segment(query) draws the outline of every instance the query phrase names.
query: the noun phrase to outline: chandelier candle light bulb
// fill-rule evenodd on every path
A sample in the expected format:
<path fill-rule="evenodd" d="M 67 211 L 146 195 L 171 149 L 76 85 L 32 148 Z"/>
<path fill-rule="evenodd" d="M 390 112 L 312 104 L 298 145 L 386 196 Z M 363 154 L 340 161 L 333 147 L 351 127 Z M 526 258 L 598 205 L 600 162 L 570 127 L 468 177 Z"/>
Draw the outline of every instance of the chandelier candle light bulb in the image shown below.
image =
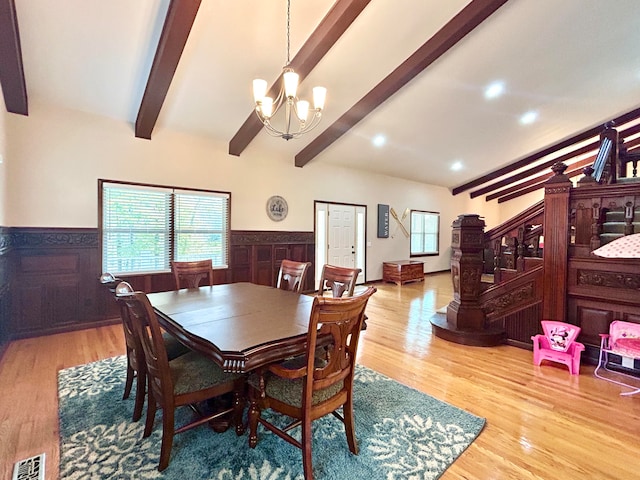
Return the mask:
<path fill-rule="evenodd" d="M 283 75 L 284 84 L 285 88 L 285 96 L 292 99 L 296 97 L 296 93 L 299 79 L 299 75 L 295 73 L 292 69 L 286 69 Z"/>
<path fill-rule="evenodd" d="M 326 98 L 326 87 L 313 87 L 313 110 L 308 101 L 298 99 L 297 92 L 300 79 L 298 75 L 290 65 L 290 0 L 287 0 L 287 61 L 283 71 L 281 88 L 276 98 L 267 97 L 268 85 L 264 79 L 254 79 L 253 84 L 253 93 L 255 105 L 255 112 L 269 134 L 287 140 L 298 137 L 316 127 L 320 121 Z M 282 128 L 274 126 L 273 118 L 279 111 L 284 106 L 284 119 Z M 296 127 L 296 117 L 298 121 Z"/>

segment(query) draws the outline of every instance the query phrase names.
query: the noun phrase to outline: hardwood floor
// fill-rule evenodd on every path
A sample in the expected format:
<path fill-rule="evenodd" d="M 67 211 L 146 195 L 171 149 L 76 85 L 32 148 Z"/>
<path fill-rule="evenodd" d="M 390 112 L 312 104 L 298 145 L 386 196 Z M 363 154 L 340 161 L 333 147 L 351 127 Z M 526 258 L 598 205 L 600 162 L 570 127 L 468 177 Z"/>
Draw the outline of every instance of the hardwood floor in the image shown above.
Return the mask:
<path fill-rule="evenodd" d="M 405 284 L 401 287 L 391 284 L 377 284 L 378 290 L 367 307 L 368 328 L 361 338 L 358 362 L 406 384 L 488 420 L 479 437 L 445 473 L 441 479 L 524 479 L 640 479 L 640 396 L 620 397 L 621 388 L 593 377 L 593 366 L 582 365 L 580 376 L 571 376 L 565 366 L 545 363 L 540 368 L 533 365 L 530 351 L 507 346 L 489 348 L 460 346 L 432 336 L 429 318 L 453 298 L 449 274 L 426 275 L 425 282 Z M 57 479 L 59 453 L 56 372 L 64 368 L 124 353 L 124 341 L 120 325 L 12 342 L 0 364 L 0 479 L 11 478 L 14 462 L 42 452 L 46 453 L 47 480 Z"/>

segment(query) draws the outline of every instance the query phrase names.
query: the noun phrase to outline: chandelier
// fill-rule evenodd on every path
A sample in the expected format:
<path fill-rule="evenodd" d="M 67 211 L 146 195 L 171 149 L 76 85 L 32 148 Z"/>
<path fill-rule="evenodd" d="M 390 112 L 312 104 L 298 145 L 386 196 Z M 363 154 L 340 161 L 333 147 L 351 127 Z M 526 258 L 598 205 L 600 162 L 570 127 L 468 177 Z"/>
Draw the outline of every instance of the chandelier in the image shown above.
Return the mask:
<path fill-rule="evenodd" d="M 290 0 L 287 0 L 287 61 L 283 69 L 281 89 L 275 99 L 267 96 L 267 81 L 262 79 L 254 79 L 253 84 L 253 92 L 255 104 L 255 111 L 258 117 L 270 135 L 288 140 L 299 137 L 305 133 L 310 131 L 319 124 L 326 97 L 326 87 L 313 87 L 313 110 L 308 101 L 298 99 L 297 92 L 299 76 L 290 66 Z M 279 127 L 275 126 L 273 122 L 274 117 L 280 110 L 284 106 L 284 120 L 279 122 Z"/>

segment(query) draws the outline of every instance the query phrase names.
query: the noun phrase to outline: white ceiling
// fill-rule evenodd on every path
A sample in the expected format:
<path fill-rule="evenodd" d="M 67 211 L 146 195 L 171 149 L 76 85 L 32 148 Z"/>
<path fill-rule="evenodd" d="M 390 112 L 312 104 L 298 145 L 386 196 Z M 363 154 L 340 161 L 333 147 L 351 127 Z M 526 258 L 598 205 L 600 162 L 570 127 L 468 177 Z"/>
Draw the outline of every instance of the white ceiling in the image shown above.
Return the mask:
<path fill-rule="evenodd" d="M 476 29 L 343 136 L 311 161 L 315 164 L 336 164 L 452 188 L 640 106 L 640 1 L 634 0 L 510 0 Z M 169 2 L 165 0 L 29 0 L 16 2 L 28 98 L 135 123 Z M 258 77 L 274 82 L 286 60 L 286 0 L 203 0 L 154 131 L 173 129 L 197 134 L 228 142 L 252 111 L 251 80 Z M 274 151 L 290 157 L 293 167 L 295 154 L 343 114 L 470 2 L 466 0 L 372 0 L 360 15 L 301 85 L 300 97 L 310 97 L 311 86 L 322 85 L 328 89 L 327 102 L 321 125 L 307 136 L 287 142 L 261 132 L 245 151 Z M 333 0 L 291 0 L 291 58 L 333 5 Z M 484 99 L 484 87 L 497 80 L 504 82 L 505 95 L 490 101 Z M 537 122 L 521 126 L 518 117 L 530 110 L 538 112 Z M 373 147 L 371 139 L 378 134 L 386 135 L 387 143 L 381 148 Z M 458 160 L 464 168 L 454 173 L 449 167 Z"/>

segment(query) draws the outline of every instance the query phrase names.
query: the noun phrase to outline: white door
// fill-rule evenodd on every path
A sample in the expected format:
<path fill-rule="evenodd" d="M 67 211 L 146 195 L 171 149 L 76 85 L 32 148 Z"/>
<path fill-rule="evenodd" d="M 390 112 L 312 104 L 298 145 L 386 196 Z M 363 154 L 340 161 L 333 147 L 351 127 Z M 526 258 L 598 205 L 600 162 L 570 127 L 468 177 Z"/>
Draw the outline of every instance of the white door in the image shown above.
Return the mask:
<path fill-rule="evenodd" d="M 362 270 L 355 283 L 363 283 L 365 279 L 365 229 L 366 207 L 341 204 L 316 203 L 316 280 L 319 281 L 323 265 L 327 263 L 332 265 L 353 268 L 358 268 Z"/>
<path fill-rule="evenodd" d="M 354 268 L 355 264 L 355 228 L 354 224 L 355 210 L 355 206 L 345 205 L 329 205 L 328 210 L 328 232 L 329 236 L 327 248 L 327 255 L 328 263 L 332 265 L 350 268 Z"/>

